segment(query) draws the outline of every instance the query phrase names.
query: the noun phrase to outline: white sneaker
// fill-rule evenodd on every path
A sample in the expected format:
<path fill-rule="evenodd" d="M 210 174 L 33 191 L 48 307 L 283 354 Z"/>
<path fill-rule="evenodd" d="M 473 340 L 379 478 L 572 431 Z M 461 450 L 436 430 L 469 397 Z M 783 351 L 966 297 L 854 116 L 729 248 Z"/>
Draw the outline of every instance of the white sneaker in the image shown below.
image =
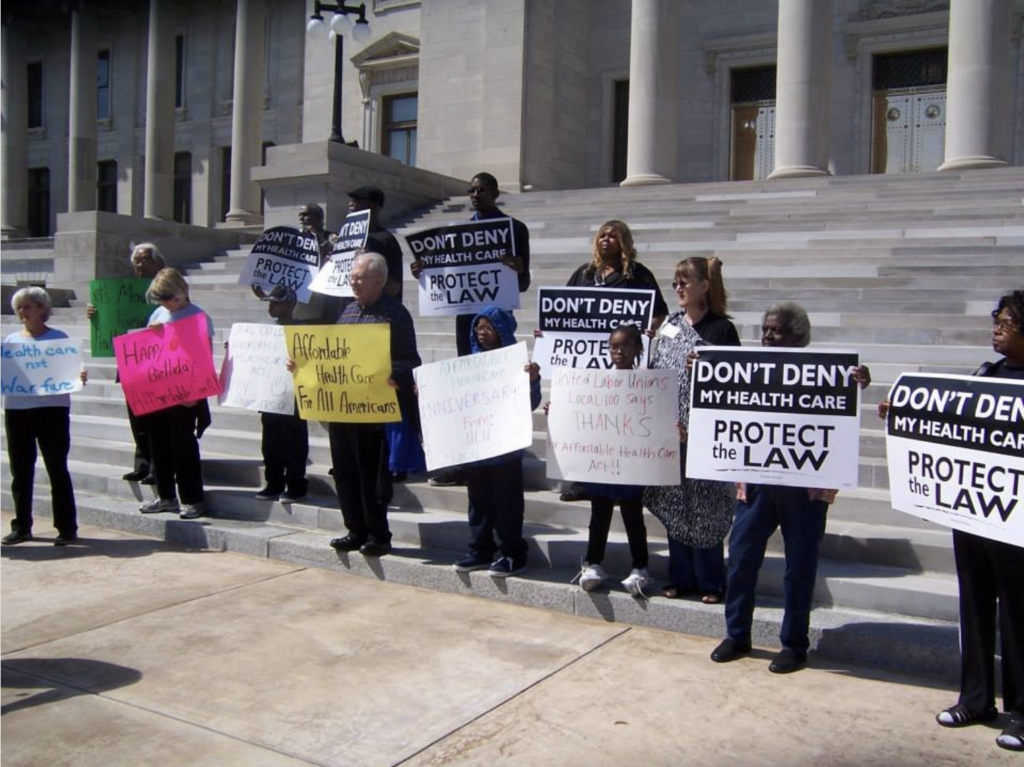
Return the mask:
<path fill-rule="evenodd" d="M 599 587 L 608 577 L 607 572 L 598 564 L 589 565 L 585 563 L 578 577 L 580 586 L 585 592 L 589 592 Z"/>
<path fill-rule="evenodd" d="M 186 504 L 180 512 L 179 517 L 182 519 L 195 519 L 204 516 L 206 512 L 204 502 L 201 501 L 194 504 Z"/>
<path fill-rule="evenodd" d="M 139 510 L 143 513 L 154 513 L 171 512 L 176 513 L 180 511 L 179 502 L 175 499 L 166 499 L 156 498 L 140 505 Z"/>
<path fill-rule="evenodd" d="M 649 577 L 648 572 L 646 568 L 634 568 L 626 579 L 621 582 L 623 586 L 633 597 L 648 597 L 644 590 L 649 588 L 653 583 L 653 579 Z"/>

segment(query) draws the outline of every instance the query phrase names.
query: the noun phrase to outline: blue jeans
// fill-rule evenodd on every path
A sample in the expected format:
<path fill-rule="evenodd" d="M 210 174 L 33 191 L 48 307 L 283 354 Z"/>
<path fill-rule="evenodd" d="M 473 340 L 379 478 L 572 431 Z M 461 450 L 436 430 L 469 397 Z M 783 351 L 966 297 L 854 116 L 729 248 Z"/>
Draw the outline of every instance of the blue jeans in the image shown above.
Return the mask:
<path fill-rule="evenodd" d="M 669 581 L 678 588 L 680 592 L 697 591 L 706 594 L 724 594 L 726 587 L 726 576 L 722 542 L 708 549 L 697 548 L 680 542 L 669 536 L 668 540 L 669 560 Z"/>
<path fill-rule="evenodd" d="M 763 562 L 768 538 L 780 527 L 784 539 L 785 561 L 784 591 L 785 608 L 780 637 L 782 647 L 805 653 L 809 646 L 808 631 L 818 560 L 819 545 L 825 530 L 828 503 L 809 500 L 807 489 L 764 485 L 748 485 L 747 501 L 738 503 L 729 543 L 729 570 L 725 612 L 728 636 L 738 642 L 749 643 L 755 603 L 755 592 L 759 570 Z"/>

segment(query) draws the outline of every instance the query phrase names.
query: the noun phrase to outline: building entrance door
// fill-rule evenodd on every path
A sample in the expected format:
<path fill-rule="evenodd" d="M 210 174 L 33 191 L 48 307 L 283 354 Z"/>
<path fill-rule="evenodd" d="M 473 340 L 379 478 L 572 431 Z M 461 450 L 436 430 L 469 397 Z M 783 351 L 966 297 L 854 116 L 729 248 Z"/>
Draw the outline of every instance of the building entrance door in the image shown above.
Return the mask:
<path fill-rule="evenodd" d="M 759 180 L 767 178 L 774 168 L 775 100 L 776 71 L 774 66 L 752 68 L 734 69 L 731 73 L 730 181 Z"/>
<path fill-rule="evenodd" d="M 873 173 L 913 173 L 934 171 L 943 163 L 946 119 L 946 48 L 874 57 L 872 77 L 873 81 L 871 169 Z"/>

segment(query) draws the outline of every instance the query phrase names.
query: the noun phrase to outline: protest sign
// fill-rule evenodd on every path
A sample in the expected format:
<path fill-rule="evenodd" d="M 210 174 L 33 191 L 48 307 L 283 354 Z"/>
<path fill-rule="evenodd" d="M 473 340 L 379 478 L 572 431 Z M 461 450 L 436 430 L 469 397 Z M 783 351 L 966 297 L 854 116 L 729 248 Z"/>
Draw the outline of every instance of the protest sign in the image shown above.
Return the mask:
<path fill-rule="evenodd" d="M 395 391 L 387 384 L 391 373 L 390 326 L 384 323 L 370 324 L 289 326 L 285 328 L 288 356 L 298 365 L 293 377 L 296 398 L 302 419 L 330 422 L 367 423 L 396 422 L 402 420 Z"/>
<path fill-rule="evenodd" d="M 296 292 L 297 300 L 301 303 L 308 303 L 310 299 L 310 284 L 316 275 L 320 265 L 320 251 L 317 236 L 310 232 L 302 232 L 290 227 L 275 227 L 265 231 L 253 246 L 240 275 L 239 284 L 258 286 L 268 291 L 279 285 L 290 288 Z"/>
<path fill-rule="evenodd" d="M 349 214 L 341 228 L 333 246 L 331 258 L 320 270 L 310 285 L 310 289 L 314 292 L 337 297 L 353 297 L 349 276 L 356 252 L 365 246 L 369 232 L 370 210 L 365 210 Z"/>
<path fill-rule="evenodd" d="M 692 372 L 686 476 L 693 478 L 827 489 L 853 488 L 858 484 L 860 387 L 852 377 L 859 363 L 856 352 L 769 348 L 702 347 Z"/>
<path fill-rule="evenodd" d="M 516 256 L 512 220 L 507 217 L 452 225 L 405 236 L 414 257 L 424 266 L 419 279 L 419 310 L 421 316 L 436 316 L 474 314 L 485 306 L 492 305 L 507 309 L 519 308 L 518 276 L 511 268 L 501 263 L 503 258 Z"/>
<path fill-rule="evenodd" d="M 201 313 L 187 318 L 115 337 L 114 345 L 118 371 L 127 403 L 135 415 L 143 415 L 189 401 L 199 400 L 220 393 L 220 386 L 212 355 L 207 317 Z"/>
<path fill-rule="evenodd" d="M 529 377 L 524 371 L 528 358 L 525 342 L 499 349 L 441 361 L 416 368 L 414 374 L 417 385 L 424 446 L 428 470 L 491 458 L 528 447 L 532 442 L 532 424 Z"/>
<path fill-rule="evenodd" d="M 1024 382 L 1003 379 L 944 375 L 903 374 L 891 389 L 886 439 L 892 508 L 957 530 L 1024 547 Z"/>
<path fill-rule="evenodd" d="M 672 370 L 589 370 L 554 368 L 551 380 L 551 402 L 548 418 L 547 474 L 549 478 L 631 485 L 678 485 L 680 481 L 679 433 L 676 425 L 678 373 Z"/>
<path fill-rule="evenodd" d="M 542 375 L 550 376 L 554 367 L 609 369 L 613 366 L 608 353 L 608 338 L 612 331 L 621 325 L 632 324 L 643 330 L 649 328 L 653 319 L 654 291 L 637 289 L 558 287 L 541 287 L 538 291 L 538 327 L 544 334 L 535 340 L 533 360 L 541 367 Z M 641 360 L 647 360 L 648 338 L 643 336 L 644 352 Z"/>
<path fill-rule="evenodd" d="M 222 391 L 218 400 L 219 404 L 230 407 L 288 415 L 294 414 L 295 401 L 292 377 L 286 366 L 288 357 L 285 342 L 283 325 L 236 323 L 231 326 L 227 352 L 222 365 L 220 376 Z"/>
<path fill-rule="evenodd" d="M 91 322 L 90 341 L 92 358 L 107 358 L 114 357 L 113 338 L 134 329 L 145 327 L 154 308 L 146 300 L 146 292 L 152 280 L 141 278 L 130 278 L 126 279 L 99 279 L 90 281 L 90 301 L 96 310 Z"/>
<path fill-rule="evenodd" d="M 84 365 L 79 342 L 68 339 L 54 339 L 23 343 L 3 343 L 0 353 L 2 360 L 2 394 L 20 396 L 48 396 L 81 391 L 83 384 L 79 377 Z"/>

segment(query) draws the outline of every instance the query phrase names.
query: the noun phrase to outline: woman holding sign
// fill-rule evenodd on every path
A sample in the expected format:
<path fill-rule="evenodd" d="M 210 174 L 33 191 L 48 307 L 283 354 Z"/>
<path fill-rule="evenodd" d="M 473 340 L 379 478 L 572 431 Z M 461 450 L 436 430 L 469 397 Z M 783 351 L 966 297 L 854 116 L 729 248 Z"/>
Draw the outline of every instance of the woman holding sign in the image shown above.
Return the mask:
<path fill-rule="evenodd" d="M 6 438 L 10 465 L 12 494 L 15 506 L 15 517 L 12 521 L 11 532 L 2 539 L 3 545 L 15 545 L 32 539 L 32 512 L 34 473 L 38 447 L 42 454 L 51 486 L 53 521 L 58 533 L 53 545 L 64 546 L 77 541 L 77 514 L 72 482 L 67 463 L 70 447 L 70 393 L 7 395 L 4 401 Z M 4 345 L 32 346 L 40 342 L 69 338 L 65 332 L 47 326 L 52 307 L 49 295 L 39 286 L 19 289 L 12 297 L 11 305 L 24 328 L 4 338 Z M 83 383 L 88 379 L 84 369 L 80 375 Z"/>

